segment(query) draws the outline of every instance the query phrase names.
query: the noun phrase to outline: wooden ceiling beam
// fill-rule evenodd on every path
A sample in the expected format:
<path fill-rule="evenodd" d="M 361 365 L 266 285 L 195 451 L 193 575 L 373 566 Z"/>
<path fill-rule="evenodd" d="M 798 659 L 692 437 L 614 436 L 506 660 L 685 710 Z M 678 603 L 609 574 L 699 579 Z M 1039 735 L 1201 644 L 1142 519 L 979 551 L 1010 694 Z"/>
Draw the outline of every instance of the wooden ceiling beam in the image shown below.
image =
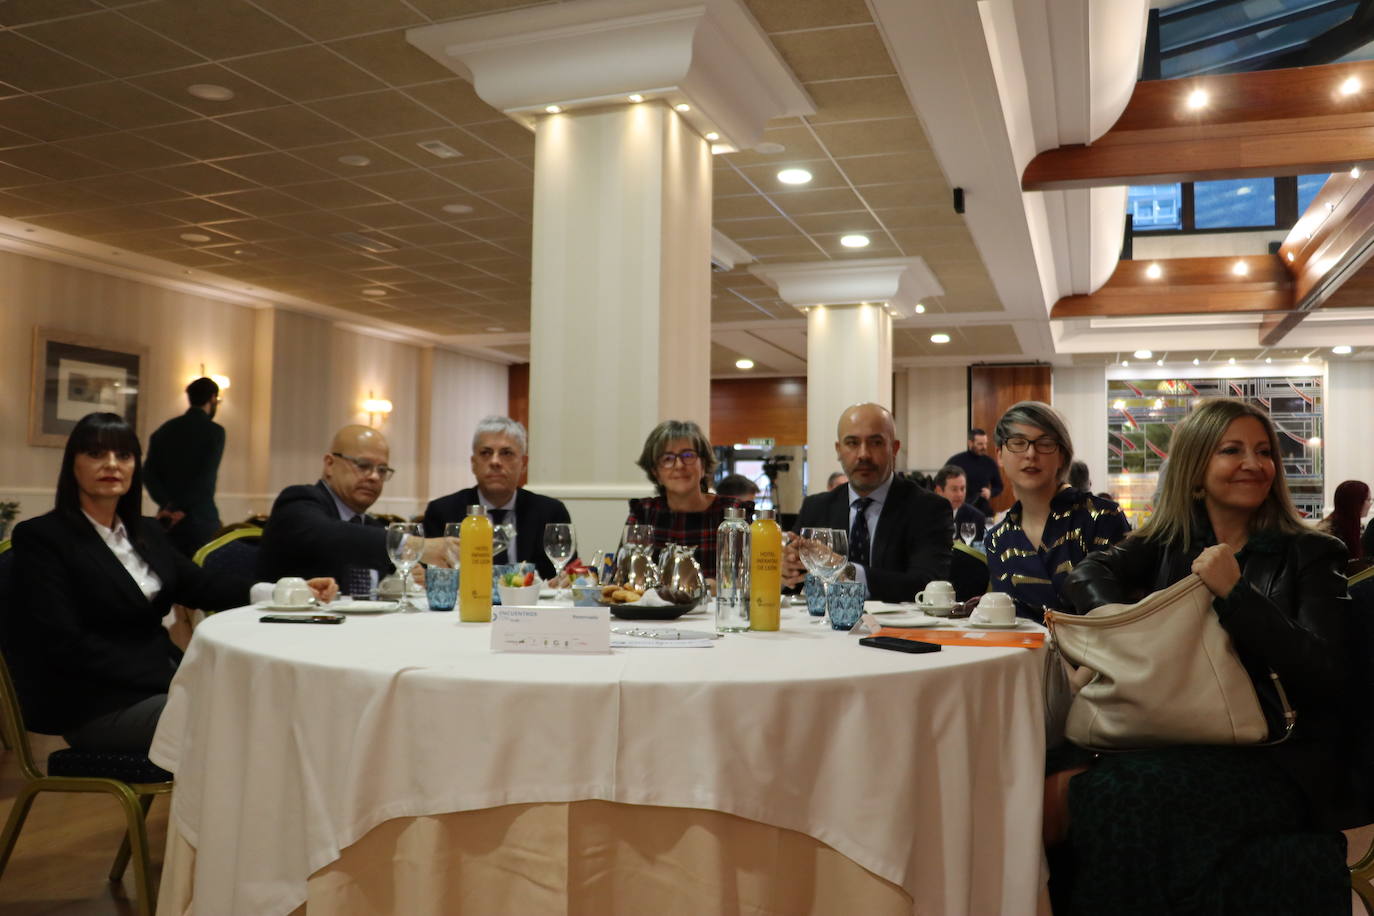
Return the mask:
<path fill-rule="evenodd" d="M 1068 296 L 1059 299 L 1051 309 L 1051 319 L 1223 313 L 1258 313 L 1288 311 L 1293 305 L 1293 281 L 1279 256 L 1261 255 L 1240 257 L 1175 258 L 1156 261 L 1122 260 L 1105 285 L 1093 294 Z M 1235 274 L 1235 265 L 1242 261 L 1248 270 L 1244 275 Z M 1160 276 L 1150 277 L 1151 267 L 1159 266 Z"/>
<path fill-rule="evenodd" d="M 1041 152 L 1027 165 L 1021 182 L 1025 191 L 1270 176 L 1348 170 L 1353 164 L 1374 163 L 1374 61 L 1356 61 L 1322 66 L 1140 82 L 1117 124 L 1091 145 L 1062 147 Z M 1209 104 L 1198 110 L 1188 109 L 1188 96 L 1199 88 L 1208 94 Z M 1341 87 L 1353 76 L 1363 88 L 1352 94 L 1342 94 Z"/>

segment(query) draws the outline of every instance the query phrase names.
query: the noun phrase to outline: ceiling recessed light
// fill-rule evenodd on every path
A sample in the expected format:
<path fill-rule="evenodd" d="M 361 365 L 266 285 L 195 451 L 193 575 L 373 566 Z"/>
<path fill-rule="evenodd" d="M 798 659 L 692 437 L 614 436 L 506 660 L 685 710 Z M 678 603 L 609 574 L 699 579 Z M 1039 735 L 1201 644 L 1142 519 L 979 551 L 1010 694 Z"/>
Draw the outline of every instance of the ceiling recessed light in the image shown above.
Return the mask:
<path fill-rule="evenodd" d="M 371 159 L 363 155 L 351 154 L 338 157 L 338 161 L 342 164 L 354 167 L 364 167 L 371 164 Z"/>
<path fill-rule="evenodd" d="M 1247 276 L 1249 272 L 1248 263 L 1242 260 L 1238 260 L 1233 265 L 1231 273 L 1237 276 Z"/>
<path fill-rule="evenodd" d="M 453 214 L 468 214 L 474 212 L 474 208 L 470 205 L 453 203 L 455 204 L 444 204 L 441 209 L 445 212 Z"/>
<path fill-rule="evenodd" d="M 847 248 L 855 249 L 868 247 L 870 240 L 867 236 L 856 234 L 842 236 L 840 240 L 841 245 Z"/>
<path fill-rule="evenodd" d="M 1200 365 L 1200 361 L 1197 357 L 1192 360 L 1192 365 L 1196 366 Z"/>
<path fill-rule="evenodd" d="M 1352 353 L 1352 347 L 1349 345 L 1338 345 L 1331 348 L 1331 353 L 1339 355 L 1346 355 Z"/>
<path fill-rule="evenodd" d="M 633 103 L 639 103 L 644 101 L 644 96 L 641 94 L 635 93 L 628 96 L 628 100 Z"/>
<path fill-rule="evenodd" d="M 1295 257 L 1294 253 L 1290 250 L 1286 255 L 1287 259 L 1290 263 L 1294 261 Z"/>
<path fill-rule="evenodd" d="M 1339 85 L 1339 91 L 1341 95 L 1348 96 L 1358 93 L 1362 89 L 1362 84 L 1359 78 L 1355 76 L 1350 76 Z"/>
<path fill-rule="evenodd" d="M 554 103 L 550 105 L 546 106 L 544 110 L 548 113 L 552 114 L 556 114 L 562 112 L 562 108 Z"/>
<path fill-rule="evenodd" d="M 1307 355 L 1305 355 L 1301 357 L 1301 362 L 1303 363 L 1307 363 L 1310 361 L 1310 357 Z"/>
<path fill-rule="evenodd" d="M 712 131 L 705 134 L 705 139 L 709 141 L 715 141 L 719 140 L 720 135 L 716 132 Z"/>
<path fill-rule="evenodd" d="M 790 168 L 781 170 L 777 174 L 777 179 L 784 184 L 795 185 L 805 184 L 812 180 L 812 173 L 805 169 L 799 168 Z"/>
<path fill-rule="evenodd" d="M 736 369 L 747 370 L 754 368 L 755 364 L 753 360 L 746 358 L 741 358 L 735 362 Z"/>
<path fill-rule="evenodd" d="M 445 143 L 438 140 L 417 141 L 417 146 L 438 158 L 445 159 L 459 158 L 464 154 Z"/>
<path fill-rule="evenodd" d="M 1145 360 L 1152 358 L 1153 354 L 1151 350 L 1147 349 L 1137 349 L 1133 354 L 1134 358 Z"/>
<path fill-rule="evenodd" d="M 385 289 L 375 288 L 362 289 L 362 293 L 364 296 L 375 297 L 379 297 L 384 296 L 388 293 Z"/>
<path fill-rule="evenodd" d="M 1208 93 L 1202 89 L 1194 89 L 1189 94 L 1186 101 L 1187 107 L 1191 110 L 1199 110 L 1207 106 L 1210 98 Z"/>
<path fill-rule="evenodd" d="M 1148 279 L 1159 279 L 1163 273 L 1161 265 L 1157 263 L 1151 263 L 1146 269 L 1145 273 Z"/>
<path fill-rule="evenodd" d="M 679 103 L 673 106 L 676 111 L 684 113 L 691 110 L 691 105 L 684 103 Z"/>
<path fill-rule="evenodd" d="M 195 243 L 205 243 L 211 240 L 211 236 L 201 233 L 190 232 L 180 233 L 180 238 L 185 241 Z"/>
<path fill-rule="evenodd" d="M 1228 357 L 1228 365 L 1234 365 L 1236 364 L 1236 360 L 1234 357 L 1230 357 L 1229 359 Z"/>
<path fill-rule="evenodd" d="M 754 151 L 761 154 L 772 155 L 783 153 L 787 148 L 782 144 L 774 142 L 764 142 L 758 144 L 754 147 Z"/>
<path fill-rule="evenodd" d="M 485 331 L 492 333 L 498 333 L 505 332 L 506 328 L 502 326 L 490 326 L 485 328 Z"/>
<path fill-rule="evenodd" d="M 1157 360 L 1156 361 L 1156 366 L 1161 367 L 1164 365 L 1164 360 L 1165 359 L 1161 358 Z"/>
<path fill-rule="evenodd" d="M 914 309 L 916 314 L 922 314 L 926 311 L 925 307 L 923 303 L 917 303 Z"/>
<path fill-rule="evenodd" d="M 1129 360 L 1125 359 L 1123 359 L 1120 364 L 1124 367 L 1128 367 L 1130 364 Z"/>
<path fill-rule="evenodd" d="M 937 344 L 945 344 L 950 342 L 950 336 L 945 333 L 935 333 L 930 336 L 930 342 Z"/>
<path fill-rule="evenodd" d="M 1320 447 L 1322 444 L 1322 438 L 1318 436 L 1313 436 L 1315 437 L 1310 437 L 1307 441 L 1307 445 L 1314 447 Z"/>
<path fill-rule="evenodd" d="M 211 84 L 194 84 L 187 87 L 187 92 L 194 97 L 204 100 L 215 101 L 227 101 L 235 98 L 235 92 L 227 87 Z"/>
<path fill-rule="evenodd" d="M 1272 358 L 1270 357 L 1266 357 L 1264 361 L 1267 365 L 1272 363 Z"/>

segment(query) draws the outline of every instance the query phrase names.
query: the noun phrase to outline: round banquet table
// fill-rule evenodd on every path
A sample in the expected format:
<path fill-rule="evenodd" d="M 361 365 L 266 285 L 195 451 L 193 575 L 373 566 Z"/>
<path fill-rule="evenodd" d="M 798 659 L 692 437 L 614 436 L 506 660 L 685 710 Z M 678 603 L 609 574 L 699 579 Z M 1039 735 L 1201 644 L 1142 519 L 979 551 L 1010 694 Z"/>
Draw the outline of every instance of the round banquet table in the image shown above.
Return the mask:
<path fill-rule="evenodd" d="M 938 653 L 915 655 L 861 647 L 854 636 L 810 625 L 803 609 L 784 609 L 781 632 L 733 634 L 702 648 L 615 649 L 599 656 L 492 653 L 490 624 L 461 624 L 453 613 L 351 615 L 342 626 L 263 626 L 254 607 L 214 615 L 198 627 L 170 690 L 150 756 L 176 775 L 158 913 L 248 914 L 400 912 L 414 914 L 650 912 L 1029 914 L 1036 911 L 1041 879 L 1040 826 L 1044 729 L 1038 649 L 947 646 Z M 698 611 L 676 625 L 709 631 L 710 620 Z"/>

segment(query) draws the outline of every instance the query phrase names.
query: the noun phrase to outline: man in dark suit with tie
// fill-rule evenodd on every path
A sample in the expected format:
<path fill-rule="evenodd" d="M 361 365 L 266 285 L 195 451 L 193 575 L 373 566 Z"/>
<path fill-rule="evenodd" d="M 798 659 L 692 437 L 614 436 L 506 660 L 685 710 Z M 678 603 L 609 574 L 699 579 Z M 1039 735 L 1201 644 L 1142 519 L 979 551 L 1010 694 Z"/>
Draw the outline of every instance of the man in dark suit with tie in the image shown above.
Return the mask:
<path fill-rule="evenodd" d="M 387 551 L 385 522 L 366 513 L 381 495 L 385 484 L 396 472 L 389 464 L 389 444 L 379 432 L 367 426 L 351 425 L 338 430 L 323 460 L 322 478 L 313 485 L 296 485 L 285 488 L 275 501 L 261 539 L 258 561 L 258 579 L 271 582 L 285 576 L 314 577 L 334 577 L 345 594 L 369 594 L 379 578 L 393 570 Z M 427 539 L 421 560 L 428 564 L 446 565 L 443 538 Z"/>
<path fill-rule="evenodd" d="M 183 554 L 191 556 L 220 529 L 220 519 L 214 499 L 218 471 L 226 441 L 225 429 L 213 421 L 220 401 L 218 383 L 204 376 L 191 382 L 185 390 L 190 405 L 186 412 L 165 422 L 150 436 L 148 457 L 144 465 L 144 481 L 149 494 L 160 507 L 156 518 L 167 529 L 168 539 Z"/>
<path fill-rule="evenodd" d="M 519 422 L 507 417 L 492 415 L 480 421 L 474 433 L 471 466 L 477 485 L 431 501 L 423 515 L 426 537 L 441 537 L 446 523 L 463 521 L 468 505 L 484 505 L 494 525 L 508 522 L 514 525 L 515 537 L 511 547 L 495 555 L 494 563 L 534 562 L 540 576 L 546 579 L 555 575 L 555 569 L 542 549 L 545 524 L 572 521 L 562 501 L 526 490 L 518 485 L 528 464 L 526 429 Z"/>
<path fill-rule="evenodd" d="M 888 602 L 909 601 L 932 580 L 948 579 L 954 533 L 952 508 L 946 500 L 894 474 L 895 459 L 901 444 L 895 437 L 895 426 L 891 413 L 879 404 L 865 403 L 844 410 L 837 427 L 836 454 L 848 478 L 848 485 L 808 497 L 803 503 L 794 530 L 809 527 L 841 528 L 849 531 L 849 554 L 858 579 L 866 583 L 869 598 Z M 784 556 L 784 583 L 798 585 L 806 574 L 794 546 L 789 545 Z"/>

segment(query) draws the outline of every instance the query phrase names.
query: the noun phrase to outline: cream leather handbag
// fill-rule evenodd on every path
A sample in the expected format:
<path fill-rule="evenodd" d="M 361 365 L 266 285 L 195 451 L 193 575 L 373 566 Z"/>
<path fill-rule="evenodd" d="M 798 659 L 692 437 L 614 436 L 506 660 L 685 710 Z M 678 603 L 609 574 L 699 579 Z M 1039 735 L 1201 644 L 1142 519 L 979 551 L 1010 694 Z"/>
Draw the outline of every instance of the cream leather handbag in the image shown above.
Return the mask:
<path fill-rule="evenodd" d="M 1094 672 L 1070 703 L 1065 733 L 1072 742 L 1089 749 L 1114 750 L 1187 744 L 1250 745 L 1265 743 L 1271 733 L 1255 688 L 1228 635 L 1212 609 L 1212 593 L 1195 574 L 1130 605 L 1107 604 L 1082 615 L 1047 611 L 1046 622 L 1061 655 L 1072 663 Z M 1273 743 L 1287 739 L 1296 719 L 1276 674 L 1271 674 L 1284 714 L 1285 730 Z M 1088 674 L 1080 668 L 1069 680 L 1082 684 Z"/>

